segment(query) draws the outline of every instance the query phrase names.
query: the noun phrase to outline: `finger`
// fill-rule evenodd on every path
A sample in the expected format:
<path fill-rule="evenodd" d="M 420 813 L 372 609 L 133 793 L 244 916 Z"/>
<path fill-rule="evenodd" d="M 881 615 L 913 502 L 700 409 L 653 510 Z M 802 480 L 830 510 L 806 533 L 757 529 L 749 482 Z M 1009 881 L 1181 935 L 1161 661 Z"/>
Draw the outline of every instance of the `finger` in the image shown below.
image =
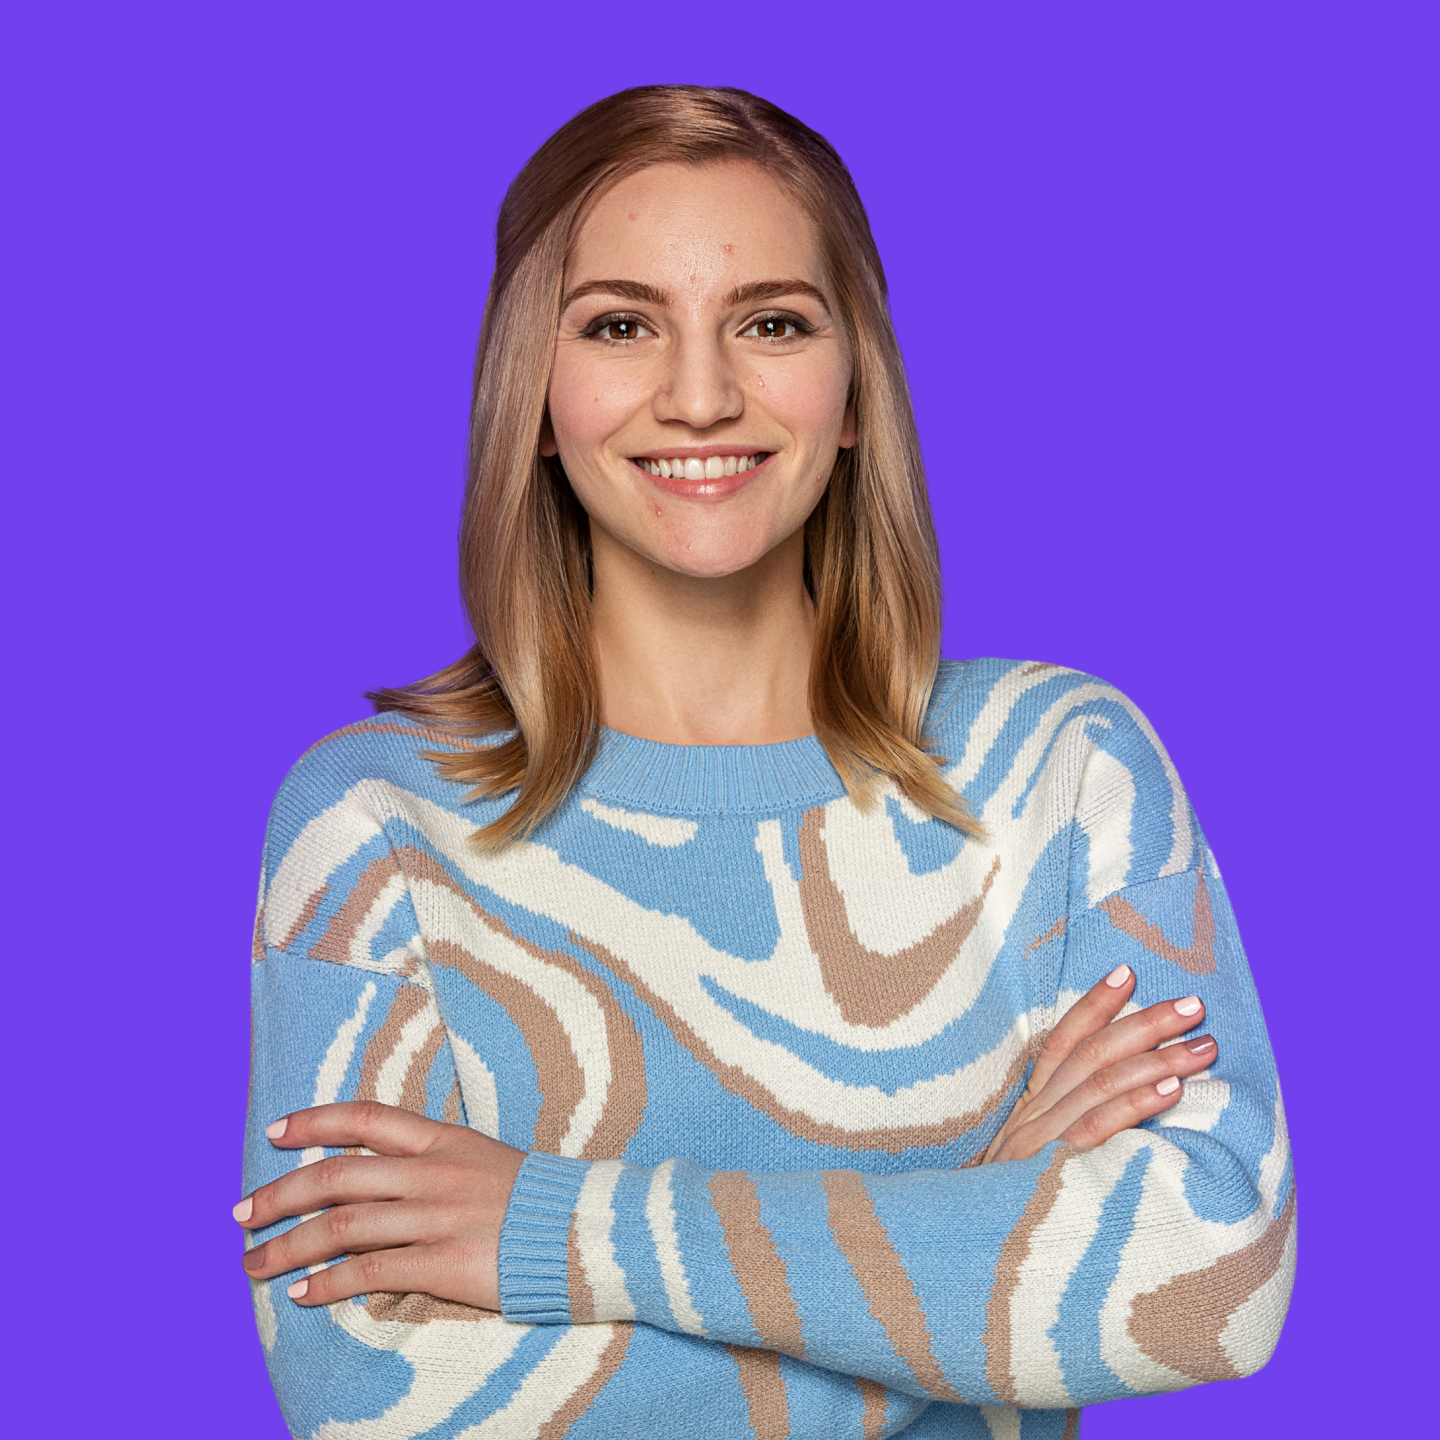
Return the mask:
<path fill-rule="evenodd" d="M 361 1146 L 381 1155 L 410 1156 L 422 1154 L 451 1127 L 406 1110 L 372 1101 L 331 1103 L 295 1112 L 274 1122 L 266 1130 L 267 1138 L 279 1148 L 334 1147 Z"/>
<path fill-rule="evenodd" d="M 1130 1057 L 1097 1071 L 1060 1098 L 1044 1112 L 1028 1120 L 1026 1128 L 1034 1127 L 1034 1135 L 1026 1137 L 1032 1153 L 1049 1140 L 1062 1137 L 1073 1124 L 1092 1111 L 1118 1098 L 1173 1079 L 1179 1081 L 1197 1073 L 1215 1062 L 1219 1050 L 1212 1036 L 1204 1036 Z"/>
<path fill-rule="evenodd" d="M 327 1211 L 244 1253 L 242 1264 L 254 1278 L 266 1279 L 297 1269 L 324 1263 L 339 1256 L 393 1248 L 432 1239 L 424 1205 L 389 1202 L 385 1203 L 340 1206 Z"/>
<path fill-rule="evenodd" d="M 1048 1108 L 1092 1075 L 1127 1058 L 1146 1053 L 1194 1029 L 1204 1021 L 1205 1007 L 1197 996 L 1191 995 L 1175 1001 L 1164 1001 L 1111 1023 L 1081 1039 L 1053 1073 L 1043 1094 L 1036 1096 L 1037 1113 Z"/>
<path fill-rule="evenodd" d="M 448 1268 L 439 1262 L 433 1247 L 418 1245 L 396 1249 L 372 1251 L 298 1279 L 286 1288 L 290 1298 L 303 1307 L 321 1306 L 363 1294 L 422 1292 L 432 1294 L 448 1288 L 443 1281 Z"/>
<path fill-rule="evenodd" d="M 400 1161 L 386 1157 L 366 1156 L 331 1156 L 301 1167 L 256 1190 L 234 1208 L 235 1218 L 247 1229 L 258 1229 L 290 1216 L 303 1215 L 333 1206 L 375 1201 L 406 1199 L 413 1189 L 415 1178 Z"/>
<path fill-rule="evenodd" d="M 1169 1076 L 1159 1082 L 1146 1085 L 1130 1091 L 1088 1111 L 1069 1126 L 1059 1138 L 1082 1149 L 1094 1148 L 1123 1131 L 1137 1126 L 1174 1106 L 1183 1096 L 1183 1084 L 1178 1076 Z"/>
<path fill-rule="evenodd" d="M 1133 994 L 1135 983 L 1134 971 L 1127 965 L 1121 965 L 1098 982 L 1072 1006 L 1048 1034 L 1033 1069 L 1028 1089 L 1037 1096 L 1061 1064 L 1085 1037 L 1102 1029 L 1113 1021 Z"/>

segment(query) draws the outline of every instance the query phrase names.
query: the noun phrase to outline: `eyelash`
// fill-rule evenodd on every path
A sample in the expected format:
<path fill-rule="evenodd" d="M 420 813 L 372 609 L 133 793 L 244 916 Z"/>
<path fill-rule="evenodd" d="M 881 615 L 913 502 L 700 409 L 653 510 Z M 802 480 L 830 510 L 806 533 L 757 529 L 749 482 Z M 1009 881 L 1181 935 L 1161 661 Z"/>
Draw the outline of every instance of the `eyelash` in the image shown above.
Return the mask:
<path fill-rule="evenodd" d="M 654 333 L 653 329 L 639 316 L 623 312 L 612 312 L 601 316 L 593 321 L 582 331 L 582 335 L 588 338 L 597 338 L 610 345 L 622 346 L 634 343 L 634 338 L 627 340 L 618 340 L 605 336 L 602 332 L 612 324 L 629 323 Z"/>
<path fill-rule="evenodd" d="M 638 315 L 622 312 L 611 312 L 596 318 L 582 332 L 583 337 L 600 339 L 606 344 L 619 346 L 632 345 L 639 336 L 628 339 L 615 339 L 602 334 L 612 324 L 629 323 L 648 331 L 652 337 L 655 331 Z M 741 331 L 742 335 L 760 325 L 773 321 L 795 326 L 792 335 L 766 337 L 757 335 L 753 337 L 767 344 L 776 344 L 788 339 L 813 333 L 815 328 L 797 314 L 790 312 L 773 311 L 752 318 Z"/>
<path fill-rule="evenodd" d="M 759 336 L 752 337 L 771 344 L 778 343 L 784 340 L 813 333 L 814 327 L 798 315 L 792 312 L 773 311 L 757 316 L 748 323 L 742 334 L 757 326 L 773 321 L 793 325 L 795 329 L 793 335 L 769 337 Z"/>

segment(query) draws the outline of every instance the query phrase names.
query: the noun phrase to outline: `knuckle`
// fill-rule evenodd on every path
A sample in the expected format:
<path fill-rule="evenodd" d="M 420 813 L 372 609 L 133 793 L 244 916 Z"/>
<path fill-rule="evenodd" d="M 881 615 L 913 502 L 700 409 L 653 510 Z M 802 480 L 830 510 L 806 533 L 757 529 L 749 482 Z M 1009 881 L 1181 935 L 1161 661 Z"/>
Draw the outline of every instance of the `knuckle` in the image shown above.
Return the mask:
<path fill-rule="evenodd" d="M 342 1181 L 345 1171 L 344 1156 L 329 1156 L 316 1163 L 313 1169 L 314 1179 L 327 1188 L 338 1185 Z"/>
<path fill-rule="evenodd" d="M 383 1122 L 389 1108 L 380 1102 L 373 1100 L 355 1102 L 354 1119 L 359 1126 L 368 1129 L 373 1129 Z"/>
<path fill-rule="evenodd" d="M 1084 1038 L 1074 1048 L 1073 1054 L 1075 1059 L 1081 1063 L 1090 1066 L 1098 1065 L 1103 1059 L 1103 1048 L 1098 1038 L 1092 1035 Z"/>
<path fill-rule="evenodd" d="M 369 1285 L 377 1283 L 382 1279 L 384 1264 L 379 1255 L 374 1253 L 367 1253 L 353 1262 L 357 1267 L 361 1279 Z"/>
<path fill-rule="evenodd" d="M 1049 1030 L 1044 1037 L 1041 1047 L 1041 1053 L 1050 1058 L 1060 1058 L 1069 1053 L 1071 1046 L 1071 1042 L 1061 1028 Z"/>
<path fill-rule="evenodd" d="M 1102 1101 L 1109 1100 L 1122 1091 L 1123 1083 L 1113 1068 L 1104 1068 L 1095 1072 L 1087 1082 L 1088 1091 Z"/>
<path fill-rule="evenodd" d="M 1156 1108 L 1156 1102 L 1159 1098 L 1152 1084 L 1132 1091 L 1120 1099 L 1126 1115 L 1124 1123 L 1125 1128 L 1131 1128 L 1149 1117 Z"/>

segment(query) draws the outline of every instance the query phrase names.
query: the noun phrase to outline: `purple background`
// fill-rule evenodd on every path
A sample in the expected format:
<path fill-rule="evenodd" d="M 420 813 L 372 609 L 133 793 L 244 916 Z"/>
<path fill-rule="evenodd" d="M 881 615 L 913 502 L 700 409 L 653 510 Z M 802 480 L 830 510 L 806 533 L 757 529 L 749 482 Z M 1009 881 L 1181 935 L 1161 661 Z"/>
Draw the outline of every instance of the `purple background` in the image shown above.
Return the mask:
<path fill-rule="evenodd" d="M 1434 1286 L 1421 1275 L 1434 1119 L 1419 1063 L 1433 1023 L 1434 891 L 1420 851 L 1433 846 L 1432 650 L 1421 633 L 1436 460 L 1435 7 L 1421 4 L 847 5 L 47 4 L 12 7 L 0 51 L 5 150 L 5 425 L 10 930 L 7 1036 L 9 1414 L 15 1435 L 280 1438 L 285 1431 L 264 1376 L 232 1221 L 246 1085 L 248 944 L 260 841 L 270 794 L 306 744 L 363 713 L 362 689 L 427 674 L 464 646 L 453 563 L 468 377 L 502 188 L 539 141 L 583 104 L 631 83 L 738 83 L 776 100 L 831 137 L 853 168 L 885 256 L 914 389 L 947 565 L 947 653 L 1042 658 L 1096 671 L 1130 693 L 1166 738 L 1225 869 L 1266 1006 L 1286 1088 L 1302 1196 L 1300 1283 L 1277 1358 L 1255 1379 L 1088 1411 L 1086 1437 L 1417 1434 Z"/>

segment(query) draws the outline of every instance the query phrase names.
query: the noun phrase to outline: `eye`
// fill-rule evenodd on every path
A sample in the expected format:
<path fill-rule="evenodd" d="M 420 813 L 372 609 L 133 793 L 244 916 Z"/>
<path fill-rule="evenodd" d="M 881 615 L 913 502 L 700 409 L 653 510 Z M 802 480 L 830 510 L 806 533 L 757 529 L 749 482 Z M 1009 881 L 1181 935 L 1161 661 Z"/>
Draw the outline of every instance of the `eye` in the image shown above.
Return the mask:
<path fill-rule="evenodd" d="M 624 343 L 653 336 L 654 332 L 634 316 L 612 316 L 601 317 L 590 326 L 585 333 L 612 343 Z"/>
<path fill-rule="evenodd" d="M 772 315 L 762 317 L 752 323 L 741 332 L 742 336 L 758 338 L 765 340 L 782 340 L 808 331 L 809 327 L 804 325 L 797 317 L 785 315 Z"/>

